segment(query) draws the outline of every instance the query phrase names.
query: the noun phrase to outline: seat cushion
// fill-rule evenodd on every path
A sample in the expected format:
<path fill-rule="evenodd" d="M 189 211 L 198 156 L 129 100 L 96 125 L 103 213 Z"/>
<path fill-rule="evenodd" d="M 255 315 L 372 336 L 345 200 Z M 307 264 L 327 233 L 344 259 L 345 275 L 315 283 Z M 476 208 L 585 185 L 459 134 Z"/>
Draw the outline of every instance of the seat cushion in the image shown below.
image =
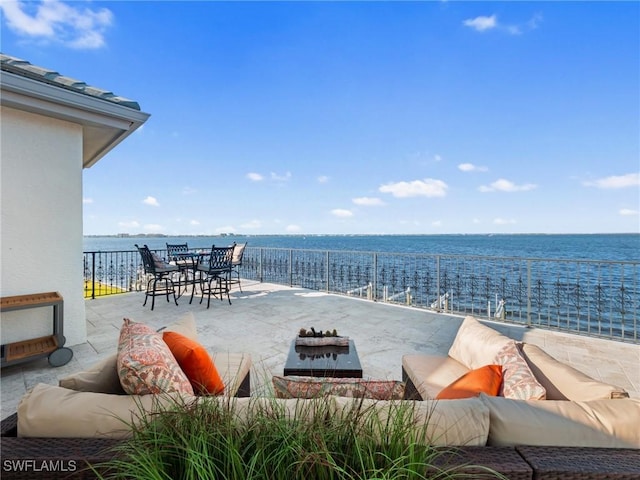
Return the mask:
<path fill-rule="evenodd" d="M 487 365 L 477 369 L 471 370 L 463 375 L 439 392 L 435 399 L 458 399 L 478 396 L 482 392 L 491 396 L 496 396 L 500 391 L 503 378 L 501 365 Z"/>
<path fill-rule="evenodd" d="M 336 415 L 361 418 L 363 422 L 374 422 L 383 428 L 387 423 L 387 419 L 405 418 L 407 420 L 402 422 L 413 436 L 411 443 L 429 444 L 435 446 L 485 446 L 489 432 L 489 410 L 479 398 L 473 398 L 452 400 L 398 401 L 387 401 L 368 399 L 356 399 L 344 397 L 336 397 Z"/>
<path fill-rule="evenodd" d="M 476 369 L 488 365 L 493 364 L 498 353 L 510 340 L 510 339 L 493 329 L 484 325 L 471 316 L 467 316 L 462 323 L 450 348 L 448 354 L 454 359 L 461 363 L 469 369 Z"/>
<path fill-rule="evenodd" d="M 52 385 L 38 384 L 24 396 L 18 406 L 18 437 L 94 438 L 124 438 L 130 436 L 131 425 L 136 424 L 144 414 L 193 401 L 196 398 L 181 394 L 151 395 L 117 395 L 89 392 L 80 392 Z"/>
<path fill-rule="evenodd" d="M 243 382 L 250 375 L 250 371 L 252 364 L 252 360 L 250 355 L 246 353 L 236 353 L 219 351 L 212 353 L 212 359 L 225 386 L 224 396 L 235 396 L 238 392 Z"/>
<path fill-rule="evenodd" d="M 138 395 L 178 392 L 193 395 L 193 389 L 187 377 L 178 364 L 166 343 L 162 340 L 162 335 L 145 324 L 133 322 L 125 318 L 121 329 L 118 350 L 117 368 L 121 384 L 126 393 Z"/>
<path fill-rule="evenodd" d="M 469 369 L 457 361 L 448 356 L 420 354 L 412 354 L 402 356 L 402 367 L 420 395 L 424 399 L 430 398 L 434 399 L 445 387 L 469 371 Z"/>
<path fill-rule="evenodd" d="M 542 401 L 525 401 L 508 399 L 501 397 L 490 397 L 483 394 L 479 398 L 489 408 L 491 417 L 488 444 L 499 446 L 522 445 L 561 446 L 620 448 L 640 448 L 640 399 L 599 400 L 586 402 L 546 400 Z"/>

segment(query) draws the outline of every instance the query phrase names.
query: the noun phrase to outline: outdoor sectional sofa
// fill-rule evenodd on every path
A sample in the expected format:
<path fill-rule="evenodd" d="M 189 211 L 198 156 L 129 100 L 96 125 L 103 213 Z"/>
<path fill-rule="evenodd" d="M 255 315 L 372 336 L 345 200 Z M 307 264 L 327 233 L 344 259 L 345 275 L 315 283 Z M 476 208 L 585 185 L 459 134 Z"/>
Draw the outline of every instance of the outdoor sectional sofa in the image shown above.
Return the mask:
<path fill-rule="evenodd" d="M 445 387 L 465 373 L 495 362 L 496 356 L 511 340 L 469 316 L 463 323 L 447 357 L 403 356 L 403 378 L 406 382 L 406 400 L 375 400 L 330 396 L 324 398 L 338 414 L 364 401 L 383 417 L 395 405 L 410 402 L 415 420 L 419 423 L 428 419 L 424 440 L 447 451 L 433 468 L 467 464 L 486 466 L 512 479 L 640 479 L 640 400 L 629 398 L 622 389 L 596 381 L 551 358 L 540 349 L 518 346 L 543 386 L 547 400 L 520 400 L 482 394 L 477 397 L 441 400 L 434 399 Z M 114 360 L 107 359 L 95 368 L 60 381 L 64 386 L 38 385 L 24 397 L 16 414 L 2 421 L 2 478 L 34 478 L 32 474 L 6 469 L 7 461 L 33 460 L 42 462 L 48 460 L 72 461 L 76 467 L 109 459 L 109 448 L 128 435 L 121 418 L 135 420 L 135 412 L 152 411 L 163 400 L 154 395 L 138 396 L 96 392 L 96 378 L 104 388 L 106 375 L 113 381 Z M 289 412 L 296 411 L 302 403 L 316 401 L 311 399 L 239 398 L 248 395 L 249 369 L 244 355 L 224 366 L 224 355 L 215 357 L 215 363 L 225 378 L 227 390 L 221 397 L 206 397 L 208 401 L 234 402 L 240 412 L 252 402 L 264 402 L 268 405 L 278 405 Z M 93 478 L 91 472 L 78 468 L 74 471 L 50 472 L 45 478 Z M 193 336 L 194 325 L 181 325 L 176 330 Z M 539 395 L 540 391 L 526 384 L 523 391 Z M 203 398 L 180 395 L 185 402 Z M 94 391 L 77 391 L 66 387 L 81 388 Z"/>

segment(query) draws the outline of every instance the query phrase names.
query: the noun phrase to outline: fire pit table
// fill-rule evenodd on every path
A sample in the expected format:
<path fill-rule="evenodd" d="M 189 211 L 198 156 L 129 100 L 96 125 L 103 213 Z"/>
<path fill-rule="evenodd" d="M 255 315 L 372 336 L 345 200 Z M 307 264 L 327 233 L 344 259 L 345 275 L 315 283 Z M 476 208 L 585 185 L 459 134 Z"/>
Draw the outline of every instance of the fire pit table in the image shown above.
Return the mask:
<path fill-rule="evenodd" d="M 315 346 L 296 345 L 296 341 L 292 340 L 289 352 L 284 368 L 284 376 L 336 377 L 341 378 L 362 378 L 363 374 L 357 351 L 353 340 L 348 340 L 348 345 L 342 346 L 331 345 Z"/>

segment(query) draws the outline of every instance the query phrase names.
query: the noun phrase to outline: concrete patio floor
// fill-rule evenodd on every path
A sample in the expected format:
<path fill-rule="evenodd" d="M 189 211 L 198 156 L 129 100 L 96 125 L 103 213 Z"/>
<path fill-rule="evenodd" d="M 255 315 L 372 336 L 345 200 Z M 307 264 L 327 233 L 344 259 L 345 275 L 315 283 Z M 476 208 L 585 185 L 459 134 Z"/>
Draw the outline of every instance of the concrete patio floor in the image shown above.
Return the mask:
<path fill-rule="evenodd" d="M 302 289 L 242 280 L 243 293 L 235 287 L 231 294 L 232 305 L 214 298 L 209 309 L 196 298 L 190 306 L 188 296 L 180 297 L 178 306 L 158 296 L 154 311 L 150 310 L 151 299 L 143 308 L 144 292 L 108 296 L 86 301 L 88 342 L 71 347 L 75 355 L 68 364 L 57 368 L 50 367 L 46 359 L 3 368 L 1 372 L 0 394 L 3 419 L 15 412 L 21 397 L 37 383 L 57 385 L 59 378 L 85 369 L 99 360 L 115 352 L 120 328 L 124 317 L 158 328 L 173 322 L 187 312 L 192 312 L 196 320 L 200 342 L 213 351 L 250 353 L 253 359 L 252 382 L 252 396 L 266 393 L 272 374 L 281 375 L 290 344 L 300 328 L 334 329 L 354 339 L 365 378 L 401 379 L 401 355 L 413 353 L 438 353 L 446 355 L 463 317 L 430 312 L 425 310 L 374 302 Z M 625 388 L 631 396 L 640 398 L 640 345 L 631 344 L 532 328 L 489 322 L 491 326 L 512 338 L 537 344 L 554 357 L 569 364 L 593 377 Z"/>

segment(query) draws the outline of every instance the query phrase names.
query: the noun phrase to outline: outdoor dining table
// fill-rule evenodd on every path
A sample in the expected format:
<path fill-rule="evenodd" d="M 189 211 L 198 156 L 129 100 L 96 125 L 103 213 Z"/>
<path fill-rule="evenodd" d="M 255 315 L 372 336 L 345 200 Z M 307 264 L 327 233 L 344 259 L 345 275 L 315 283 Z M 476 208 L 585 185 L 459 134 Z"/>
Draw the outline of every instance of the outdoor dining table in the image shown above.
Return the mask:
<path fill-rule="evenodd" d="M 188 285 L 192 285 L 191 299 L 193 299 L 193 295 L 195 290 L 195 286 L 197 282 L 196 276 L 198 264 L 203 260 L 209 257 L 210 252 L 203 250 L 195 252 L 176 252 L 172 255 L 175 259 L 175 263 L 180 269 L 181 273 L 184 273 L 184 281 L 180 280 L 178 283 L 178 298 L 182 295 L 180 288 L 183 284 L 186 290 Z"/>

